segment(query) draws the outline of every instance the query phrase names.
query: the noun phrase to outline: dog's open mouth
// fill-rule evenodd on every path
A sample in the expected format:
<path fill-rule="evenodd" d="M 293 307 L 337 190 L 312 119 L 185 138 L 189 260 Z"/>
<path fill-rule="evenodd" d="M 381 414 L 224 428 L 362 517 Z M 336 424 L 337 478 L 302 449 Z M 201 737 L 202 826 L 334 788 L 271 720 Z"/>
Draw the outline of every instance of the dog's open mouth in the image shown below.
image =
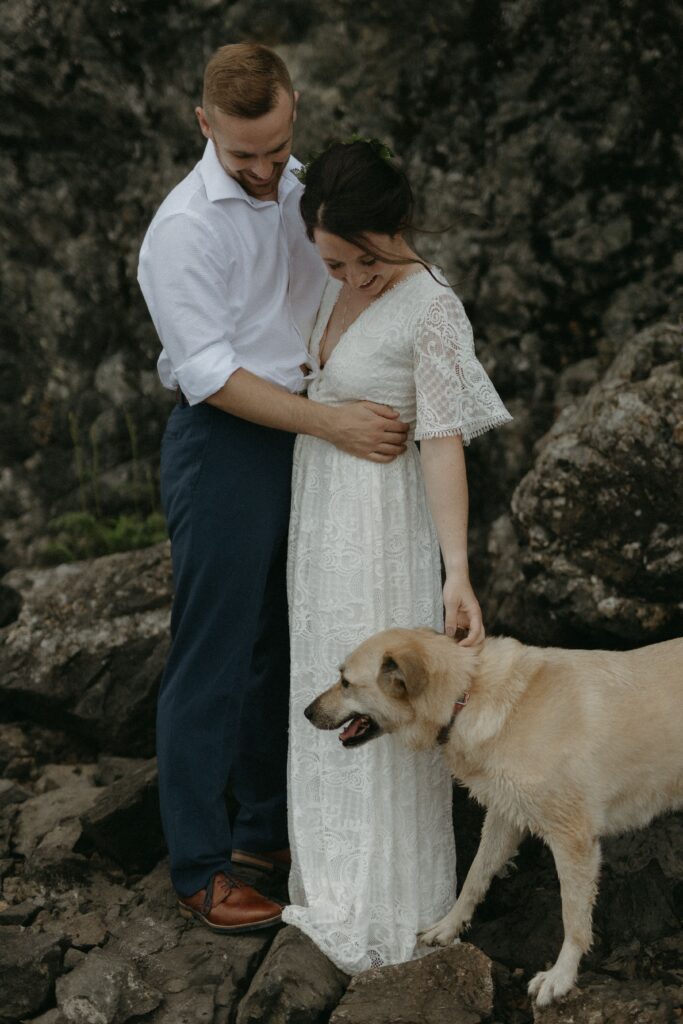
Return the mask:
<path fill-rule="evenodd" d="M 341 743 L 346 747 L 360 745 L 372 739 L 381 733 L 381 728 L 370 716 L 364 715 L 354 714 L 339 736 Z"/>

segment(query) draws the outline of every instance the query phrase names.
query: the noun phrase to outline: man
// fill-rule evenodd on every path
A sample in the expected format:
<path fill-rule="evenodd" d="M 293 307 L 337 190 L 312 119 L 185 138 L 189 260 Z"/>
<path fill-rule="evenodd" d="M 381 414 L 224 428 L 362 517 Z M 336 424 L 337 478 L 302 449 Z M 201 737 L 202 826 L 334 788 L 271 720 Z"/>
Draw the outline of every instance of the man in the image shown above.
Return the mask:
<path fill-rule="evenodd" d="M 195 113 L 207 141 L 203 159 L 166 199 L 152 221 L 140 253 L 139 281 L 163 347 L 158 366 L 162 383 L 178 397 L 162 442 L 161 495 L 171 538 L 175 588 L 171 648 L 159 696 L 157 738 L 161 811 L 180 910 L 216 931 L 234 933 L 270 926 L 279 920 L 281 906 L 233 877 L 232 862 L 272 868 L 288 863 L 286 819 L 286 759 L 289 670 L 285 567 L 292 448 L 295 432 L 314 434 L 357 456 L 388 463 L 405 449 L 406 429 L 393 411 L 367 402 L 327 408 L 302 396 L 308 342 L 327 273 L 305 233 L 299 212 L 300 184 L 292 172 L 299 165 L 290 157 L 297 99 L 284 63 L 271 51 L 259 45 L 239 44 L 218 49 L 205 70 L 203 104 Z M 228 785 L 238 805 L 231 829 L 224 798 Z"/>

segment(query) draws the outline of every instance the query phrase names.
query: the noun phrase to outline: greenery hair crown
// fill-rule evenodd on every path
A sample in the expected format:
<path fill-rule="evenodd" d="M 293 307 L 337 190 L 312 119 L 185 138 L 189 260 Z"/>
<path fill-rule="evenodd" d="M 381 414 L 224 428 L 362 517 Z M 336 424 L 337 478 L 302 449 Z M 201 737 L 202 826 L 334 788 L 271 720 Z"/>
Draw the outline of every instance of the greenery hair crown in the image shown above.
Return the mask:
<path fill-rule="evenodd" d="M 364 142 L 371 146 L 378 156 L 390 164 L 394 157 L 394 153 L 387 144 L 376 138 L 364 137 L 354 134 L 343 140 L 336 140 L 321 152 L 311 154 L 307 163 L 301 167 L 292 171 L 301 183 L 305 185 L 307 173 L 312 163 L 329 150 L 334 145 L 341 143 L 343 145 L 349 145 L 359 142 Z"/>

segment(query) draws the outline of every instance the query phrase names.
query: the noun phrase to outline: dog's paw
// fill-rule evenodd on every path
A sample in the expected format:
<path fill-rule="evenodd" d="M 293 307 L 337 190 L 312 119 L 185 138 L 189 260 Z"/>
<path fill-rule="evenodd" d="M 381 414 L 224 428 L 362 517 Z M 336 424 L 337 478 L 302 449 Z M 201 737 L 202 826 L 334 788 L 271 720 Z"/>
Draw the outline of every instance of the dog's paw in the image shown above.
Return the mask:
<path fill-rule="evenodd" d="M 447 946 L 454 942 L 458 937 L 460 929 L 447 915 L 437 923 L 418 933 L 418 937 L 419 941 L 427 945 L 434 946 Z"/>
<path fill-rule="evenodd" d="M 563 969 L 556 964 L 553 968 L 535 975 L 528 986 L 528 994 L 535 998 L 536 1004 L 541 1007 L 549 1005 L 553 1001 L 567 994 L 572 988 L 576 979 L 575 973 Z"/>

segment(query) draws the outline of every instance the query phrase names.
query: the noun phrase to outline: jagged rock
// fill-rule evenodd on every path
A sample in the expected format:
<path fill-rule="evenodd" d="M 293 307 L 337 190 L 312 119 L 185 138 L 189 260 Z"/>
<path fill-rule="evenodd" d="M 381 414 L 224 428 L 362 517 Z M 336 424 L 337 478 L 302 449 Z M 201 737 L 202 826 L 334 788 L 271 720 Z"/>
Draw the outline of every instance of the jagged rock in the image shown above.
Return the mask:
<path fill-rule="evenodd" d="M 680 858 L 683 845 L 683 813 L 665 815 L 646 828 L 603 840 L 603 862 L 598 899 L 595 912 L 596 928 L 608 949 L 634 939 L 646 945 L 680 930 L 681 913 L 683 909 L 683 865 Z"/>
<path fill-rule="evenodd" d="M 17 852 L 41 868 L 58 867 L 65 860 L 71 861 L 74 848 L 82 832 L 80 816 L 93 805 L 100 792 L 95 786 L 79 783 L 35 796 L 24 802 L 19 811 L 14 839 L 14 847 Z"/>
<path fill-rule="evenodd" d="M 95 948 L 70 973 L 58 979 L 56 986 L 57 1005 L 62 1015 L 69 1024 L 125 1024 L 129 1019 L 146 1015 L 158 1007 L 162 999 L 161 993 L 145 982 L 134 965 L 115 953 Z"/>
<path fill-rule="evenodd" d="M 30 750 L 24 730 L 16 723 L 0 723 L 0 767 L 5 777 L 15 777 L 6 770 L 17 758 L 25 758 Z"/>
<path fill-rule="evenodd" d="M 82 765 L 56 764 L 48 764 L 41 770 L 34 787 L 36 796 L 42 794 L 67 787 L 69 788 L 80 785 L 88 787 L 95 785 L 96 767 L 90 764 Z"/>
<path fill-rule="evenodd" d="M 38 1013 L 44 1006 L 53 988 L 55 978 L 61 966 L 62 954 L 59 944 L 53 936 L 42 934 L 34 929 L 15 926 L 5 926 L 0 933 L 0 1024 L 14 1024 L 20 1020 Z"/>
<path fill-rule="evenodd" d="M 540 445 L 536 464 L 514 493 L 513 510 L 522 538 L 522 557 L 527 577 L 526 587 L 558 625 L 572 647 L 584 640 L 607 640 L 630 646 L 678 634 L 683 628 L 683 605 L 679 602 L 683 583 L 683 376 L 680 369 L 683 330 L 664 324 L 645 330 L 626 343 L 600 382 L 552 429 Z"/>
<path fill-rule="evenodd" d="M 11 853 L 11 839 L 18 812 L 16 805 L 11 805 L 0 812 L 0 858 L 4 859 L 10 857 Z"/>
<path fill-rule="evenodd" d="M 22 782 L 35 778 L 43 764 L 72 758 L 85 757 L 85 750 L 62 732 L 54 728 L 46 728 L 30 722 L 0 723 L 0 770 L 5 779 L 12 779 Z"/>
<path fill-rule="evenodd" d="M 330 1018 L 330 1024 L 396 1024 L 400 1020 L 402 1024 L 473 1024 L 490 1020 L 494 1005 L 493 964 L 481 951 L 470 945 L 461 943 L 438 951 L 410 963 L 366 971 L 353 979 L 344 997 Z"/>
<path fill-rule="evenodd" d="M 160 818 L 156 762 L 154 759 L 130 771 L 102 791 L 97 800 L 82 818 L 84 835 L 101 851 L 115 860 L 128 871 L 134 873 L 149 871 L 165 854 L 165 845 Z"/>
<path fill-rule="evenodd" d="M 260 1024 L 266 1020 L 271 1024 L 317 1024 L 339 1002 L 348 982 L 347 976 L 332 964 L 307 936 L 292 926 L 287 926 L 278 932 L 263 963 L 255 975 L 246 995 L 240 1004 L 236 1024 Z"/>
<path fill-rule="evenodd" d="M 69 948 L 65 954 L 63 963 L 64 963 L 65 972 L 69 971 L 73 969 L 85 960 L 87 954 L 79 949 L 75 948 Z"/>
<path fill-rule="evenodd" d="M 198 926 L 181 932 L 176 945 L 145 955 L 143 966 L 145 977 L 164 993 L 164 1005 L 153 1021 L 166 1021 L 167 1007 L 181 1006 L 197 997 L 211 993 L 212 1005 L 229 1008 L 233 1019 L 238 1005 L 267 950 L 272 938 L 270 933 L 258 933 L 229 937 L 215 935 Z M 130 935 L 134 939 L 140 935 L 140 925 L 123 935 L 125 942 Z"/>
<path fill-rule="evenodd" d="M 22 594 L 24 603 L 18 620 L 3 630 L 0 652 L 0 710 L 12 708 L 44 722 L 76 732 L 106 751 L 127 755 L 152 754 L 153 745 L 155 697 L 166 653 L 171 586 L 167 544 L 155 548 L 109 556 L 98 560 L 43 570 L 14 570 L 10 578 Z"/>
<path fill-rule="evenodd" d="M 273 937 L 271 930 L 230 937 L 213 934 L 202 926 L 188 922 L 178 914 L 176 897 L 169 878 L 168 863 L 164 861 L 135 885 L 137 902 L 117 921 L 110 924 L 113 939 L 110 948 L 134 960 L 146 981 L 164 994 L 164 1002 L 150 1019 L 155 1024 L 182 1024 L 182 1013 L 189 1012 L 188 1007 L 221 1007 L 231 1009 L 233 1022 L 237 1005 L 264 956 Z"/>
<path fill-rule="evenodd" d="M 30 797 L 30 792 L 10 779 L 0 779 L 0 811 L 6 807 L 23 802 Z"/>
<path fill-rule="evenodd" d="M 100 912 L 91 911 L 87 913 L 74 915 L 71 919 L 62 920 L 65 933 L 74 948 L 80 951 L 87 951 L 96 946 L 102 945 L 108 935 L 108 930 L 102 919 L 101 913 L 106 908 L 101 908 Z"/>
<path fill-rule="evenodd" d="M 594 909 L 594 947 L 582 962 L 583 970 L 603 964 L 614 949 L 632 940 L 640 950 L 641 944 L 650 948 L 674 933 L 679 935 L 683 870 L 680 863 L 681 841 L 683 840 L 683 814 L 669 814 L 656 821 L 649 828 L 602 840 L 603 856 L 598 895 Z M 495 878 L 484 902 L 475 916 L 467 939 L 508 968 L 522 968 L 529 973 L 544 969 L 559 953 L 563 938 L 559 884 L 551 852 L 537 839 L 525 839 L 511 869 Z M 633 968 L 642 977 L 647 964 L 653 965 L 659 957 L 651 952 L 633 960 Z M 647 967 L 650 977 L 663 977 L 654 967 Z M 460 878 L 464 878 L 464 866 L 459 866 Z M 667 956 L 662 952 L 662 970 Z"/>
<path fill-rule="evenodd" d="M 10 905 L 3 903 L 0 906 L 0 925 L 19 925 L 26 926 L 33 920 L 40 911 L 43 901 L 39 899 L 28 899 L 18 903 Z"/>
<path fill-rule="evenodd" d="M 16 620 L 19 614 L 21 606 L 21 596 L 17 591 L 3 583 L 0 583 L 0 628 Z"/>
<path fill-rule="evenodd" d="M 66 1024 L 65 1020 L 57 1008 L 53 1008 L 45 1013 L 32 1019 L 32 1024 Z"/>
<path fill-rule="evenodd" d="M 544 1008 L 534 1007 L 534 1024 L 621 1024 L 674 1024 L 674 1008 L 681 1005 L 682 990 L 665 989 L 661 984 L 627 983 L 601 978 L 584 978 L 579 991 L 575 990 L 558 1002 Z"/>
<path fill-rule="evenodd" d="M 650 943 L 641 943 L 637 938 L 614 947 L 609 955 L 600 961 L 600 969 L 602 973 L 627 981 L 637 980 L 660 981 L 666 986 L 679 987 L 683 992 L 683 935 L 679 932 Z"/>
<path fill-rule="evenodd" d="M 534 972 L 542 969 L 556 958 L 563 940 L 560 893 L 554 864 L 548 851 L 531 844 L 527 850 L 523 847 L 518 858 L 521 862 L 520 870 L 511 872 L 507 877 L 494 880 L 486 899 L 475 916 L 471 928 L 467 933 L 467 939 L 491 957 L 512 970 L 521 968 L 525 971 Z"/>
<path fill-rule="evenodd" d="M 113 756 L 101 755 L 98 759 L 95 776 L 95 781 L 98 786 L 108 786 L 126 776 L 131 772 L 141 767 L 145 764 L 145 759 L 141 758 L 128 758 Z"/>
<path fill-rule="evenodd" d="M 147 1019 L 150 1024 L 197 1024 L 218 1024 L 215 988 L 211 986 L 193 986 L 191 990 L 183 992 L 179 995 L 169 995 L 164 1000 L 163 1006 Z M 226 1024 L 230 1018 L 224 1018 Z"/>

